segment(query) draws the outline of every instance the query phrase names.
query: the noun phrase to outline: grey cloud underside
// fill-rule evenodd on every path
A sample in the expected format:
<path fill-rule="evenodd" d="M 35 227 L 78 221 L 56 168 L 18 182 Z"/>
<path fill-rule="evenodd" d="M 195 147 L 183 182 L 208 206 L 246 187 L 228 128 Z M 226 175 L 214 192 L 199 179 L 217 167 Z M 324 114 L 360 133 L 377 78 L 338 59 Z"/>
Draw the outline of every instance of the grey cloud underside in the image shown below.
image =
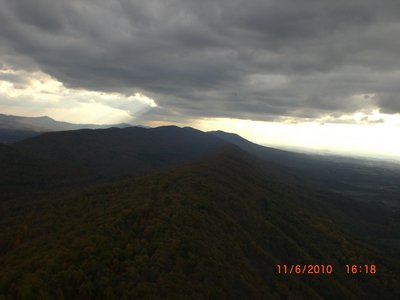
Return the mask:
<path fill-rule="evenodd" d="M 399 113 L 400 72 L 398 55 L 400 48 L 400 2 L 388 0 L 340 0 L 336 1 L 318 0 L 240 1 L 236 0 L 176 1 L 159 0 L 139 1 L 118 0 L 100 1 L 74 1 L 48 0 L 28 1 L 0 0 L 0 58 L 4 62 L 23 69 L 39 68 L 57 78 L 67 86 L 95 90 L 123 92 L 127 94 L 140 91 L 155 98 L 161 108 L 152 114 L 153 118 L 178 119 L 197 117 L 231 117 L 261 120 L 272 120 L 284 117 L 315 118 L 322 116 L 335 116 L 378 107 L 385 113 Z M 357 99 L 351 96 L 364 94 L 375 96 Z"/>

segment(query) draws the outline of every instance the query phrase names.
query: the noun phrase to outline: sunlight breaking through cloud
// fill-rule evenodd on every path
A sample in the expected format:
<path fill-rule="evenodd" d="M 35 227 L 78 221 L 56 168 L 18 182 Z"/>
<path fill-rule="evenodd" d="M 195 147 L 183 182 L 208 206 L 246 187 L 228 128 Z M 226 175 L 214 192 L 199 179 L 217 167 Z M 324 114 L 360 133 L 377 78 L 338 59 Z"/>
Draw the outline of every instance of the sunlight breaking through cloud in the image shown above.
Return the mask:
<path fill-rule="evenodd" d="M 147 111 L 158 106 L 155 100 L 137 91 L 131 95 L 126 95 L 119 93 L 111 93 L 69 88 L 65 86 L 60 82 L 49 75 L 41 71 L 31 72 L 20 70 L 15 70 L 3 67 L 0 71 L 0 108 L 3 113 L 33 116 L 46 114 L 58 120 L 99 124 L 123 122 L 133 121 L 142 114 Z"/>

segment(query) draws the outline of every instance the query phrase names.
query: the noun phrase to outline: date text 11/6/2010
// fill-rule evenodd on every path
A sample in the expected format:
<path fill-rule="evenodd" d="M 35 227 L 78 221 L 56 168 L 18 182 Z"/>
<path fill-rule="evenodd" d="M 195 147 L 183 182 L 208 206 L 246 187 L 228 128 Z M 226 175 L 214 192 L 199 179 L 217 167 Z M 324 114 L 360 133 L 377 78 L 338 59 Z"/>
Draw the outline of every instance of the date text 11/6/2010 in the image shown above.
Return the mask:
<path fill-rule="evenodd" d="M 329 275 L 333 274 L 334 270 L 333 266 L 330 264 L 290 264 L 292 265 L 284 264 L 278 264 L 276 267 L 277 274 L 291 274 L 300 275 L 304 274 L 311 275 L 318 275 L 320 274 L 325 275 Z M 346 274 L 356 275 L 357 274 L 363 274 L 374 275 L 378 272 L 375 264 L 367 265 L 352 265 L 346 265 L 345 270 Z"/>

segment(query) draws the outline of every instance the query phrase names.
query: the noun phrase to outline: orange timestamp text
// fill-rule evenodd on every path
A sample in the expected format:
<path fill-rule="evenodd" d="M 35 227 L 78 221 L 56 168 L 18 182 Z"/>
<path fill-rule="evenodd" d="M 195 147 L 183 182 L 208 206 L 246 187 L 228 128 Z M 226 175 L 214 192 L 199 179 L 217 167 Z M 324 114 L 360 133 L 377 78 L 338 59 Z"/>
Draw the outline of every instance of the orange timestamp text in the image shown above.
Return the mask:
<path fill-rule="evenodd" d="M 289 274 L 302 275 L 300 274 L 315 275 L 324 274 L 331 275 L 333 272 L 333 266 L 329 264 L 293 264 L 289 265 L 285 264 L 277 264 L 276 270 L 278 274 Z"/>

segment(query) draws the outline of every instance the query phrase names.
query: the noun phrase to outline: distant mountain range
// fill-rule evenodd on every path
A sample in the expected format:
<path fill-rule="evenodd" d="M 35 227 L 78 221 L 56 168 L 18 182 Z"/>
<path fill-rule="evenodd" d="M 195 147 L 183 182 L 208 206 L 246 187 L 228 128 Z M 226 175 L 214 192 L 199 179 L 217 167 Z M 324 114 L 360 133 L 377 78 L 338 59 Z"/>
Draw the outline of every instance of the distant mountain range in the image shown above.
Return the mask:
<path fill-rule="evenodd" d="M 123 128 L 128 127 L 133 125 L 124 123 L 118 124 L 107 124 L 103 125 L 89 124 L 75 124 L 57 121 L 47 116 L 33 117 L 29 117 L 19 116 L 0 114 L 0 142 L 13 142 L 38 135 L 39 133 L 57 131 L 64 131 L 82 129 L 97 129 L 114 127 Z"/>
<path fill-rule="evenodd" d="M 65 122 L 57 121 L 47 116 L 33 117 L 29 117 L 19 116 L 0 114 L 0 128 L 2 129 L 19 130 L 41 132 L 61 131 L 83 129 L 100 129 L 104 128 L 115 127 L 122 128 L 132 126 L 131 124 L 122 123 L 118 124 L 107 124 L 103 125 L 89 124 L 76 124 Z"/>
<path fill-rule="evenodd" d="M 362 165 L 356 161 L 344 162 L 327 160 L 317 156 L 293 153 L 254 144 L 237 135 L 220 131 L 204 132 L 188 127 L 165 126 L 156 128 L 131 127 L 48 132 L 13 143 L 0 143 L 0 298 L 11 299 L 162 299 L 398 299 L 400 276 L 400 193 L 399 186 L 400 172 L 383 167 Z M 294 265 L 309 265 L 333 265 L 333 274 L 288 274 Z M 377 268 L 377 274 L 365 274 L 365 265 Z M 351 265 L 358 265 L 364 273 L 352 274 Z"/>

